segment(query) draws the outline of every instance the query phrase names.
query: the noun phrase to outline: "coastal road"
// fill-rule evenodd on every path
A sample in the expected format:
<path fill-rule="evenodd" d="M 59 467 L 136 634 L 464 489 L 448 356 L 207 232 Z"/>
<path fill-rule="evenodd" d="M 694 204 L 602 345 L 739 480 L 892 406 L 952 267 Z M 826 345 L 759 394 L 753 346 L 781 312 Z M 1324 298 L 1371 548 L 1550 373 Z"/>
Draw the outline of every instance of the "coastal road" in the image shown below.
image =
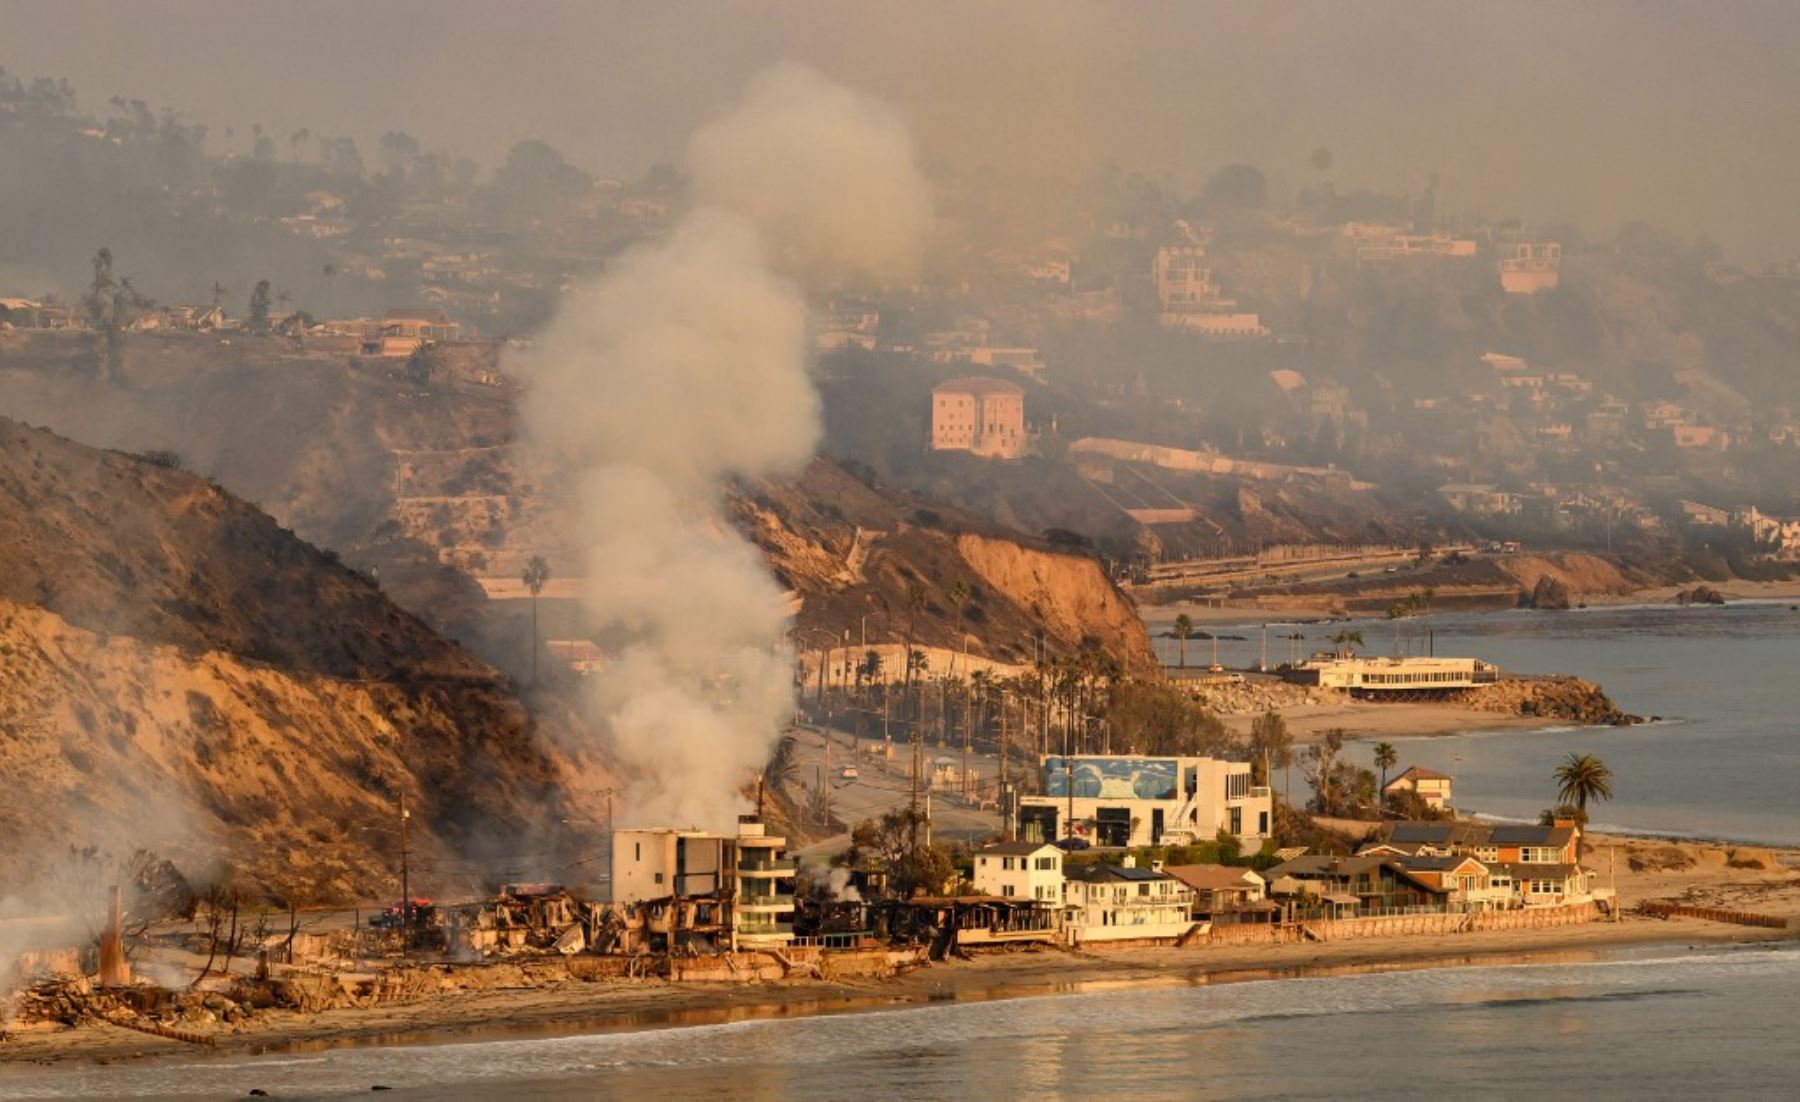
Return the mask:
<path fill-rule="evenodd" d="M 857 740 L 852 732 L 837 727 L 830 731 L 828 752 L 826 735 L 819 727 L 809 725 L 792 728 L 798 740 L 800 803 L 807 807 L 821 777 L 828 788 L 835 818 L 850 825 L 908 805 L 911 797 L 910 745 L 897 733 L 889 757 L 881 737 Z M 1000 819 L 997 810 L 980 808 L 962 799 L 956 791 L 936 790 L 929 801 L 934 841 L 980 841 L 1000 831 Z M 804 856 L 828 856 L 848 848 L 848 833 L 839 833 L 797 851 Z M 971 752 L 970 767 L 978 779 L 991 782 L 998 772 L 997 757 Z M 924 754 L 927 771 L 934 758 L 949 758 L 961 764 L 961 746 L 940 748 L 928 738 Z M 858 774 L 854 779 L 840 776 L 844 766 L 853 766 Z M 1025 767 L 1017 758 L 1012 763 L 1015 775 Z"/>

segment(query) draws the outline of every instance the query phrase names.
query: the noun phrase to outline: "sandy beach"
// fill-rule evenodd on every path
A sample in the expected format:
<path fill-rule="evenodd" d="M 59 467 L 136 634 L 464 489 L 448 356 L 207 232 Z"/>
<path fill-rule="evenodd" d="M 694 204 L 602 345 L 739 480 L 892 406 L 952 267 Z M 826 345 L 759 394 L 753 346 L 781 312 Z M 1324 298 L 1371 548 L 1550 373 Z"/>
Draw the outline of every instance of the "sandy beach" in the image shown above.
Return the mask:
<path fill-rule="evenodd" d="M 1324 703 L 1288 705 L 1278 709 L 1298 743 L 1318 742 L 1327 730 L 1342 729 L 1348 739 L 1357 739 L 1446 735 L 1477 731 L 1539 729 L 1556 722 L 1542 717 L 1523 717 L 1480 711 L 1452 704 L 1410 702 L 1401 704 L 1363 701 L 1345 698 Z M 1221 716 L 1228 729 L 1237 737 L 1247 737 L 1256 717 L 1252 715 Z"/>

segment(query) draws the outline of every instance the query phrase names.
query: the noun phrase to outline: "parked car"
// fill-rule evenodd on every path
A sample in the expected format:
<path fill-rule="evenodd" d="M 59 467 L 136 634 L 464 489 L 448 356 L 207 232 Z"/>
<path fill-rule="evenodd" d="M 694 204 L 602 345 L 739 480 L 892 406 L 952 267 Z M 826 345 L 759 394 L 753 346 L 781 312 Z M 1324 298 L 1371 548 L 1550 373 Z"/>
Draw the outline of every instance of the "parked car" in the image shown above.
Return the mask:
<path fill-rule="evenodd" d="M 1066 852 L 1075 852 L 1090 849 L 1092 844 L 1086 839 L 1075 837 L 1066 837 L 1052 843 Z"/>
<path fill-rule="evenodd" d="M 370 917 L 368 921 L 370 927 L 376 929 L 397 929 L 401 927 L 404 903 L 397 903 Z M 436 917 L 434 904 L 430 899 L 422 898 L 411 899 L 412 923 L 416 928 L 433 925 Z"/>
<path fill-rule="evenodd" d="M 840 770 L 839 777 L 844 780 L 854 780 L 859 778 L 859 770 L 854 766 L 846 765 Z"/>

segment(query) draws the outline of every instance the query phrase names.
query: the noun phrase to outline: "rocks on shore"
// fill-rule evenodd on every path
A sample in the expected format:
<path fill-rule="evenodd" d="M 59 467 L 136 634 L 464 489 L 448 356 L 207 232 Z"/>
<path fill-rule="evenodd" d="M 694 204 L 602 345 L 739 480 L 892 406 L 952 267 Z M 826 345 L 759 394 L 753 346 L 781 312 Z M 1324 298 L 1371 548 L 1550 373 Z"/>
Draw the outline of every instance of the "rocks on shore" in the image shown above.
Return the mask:
<path fill-rule="evenodd" d="M 1674 603 L 1682 605 L 1704 604 L 1713 605 L 1723 605 L 1727 602 L 1724 594 L 1717 589 L 1703 584 L 1677 593 L 1674 598 Z"/>
<path fill-rule="evenodd" d="M 1558 579 L 1547 574 L 1540 576 L 1532 591 L 1524 597 L 1523 603 L 1527 607 L 1539 610 L 1556 611 L 1569 610 L 1572 606 L 1572 598 L 1567 585 Z"/>
<path fill-rule="evenodd" d="M 1553 676 L 1510 679 L 1476 687 L 1463 697 L 1464 704 L 1475 710 L 1529 717 L 1563 720 L 1584 725 L 1624 726 L 1641 722 L 1643 718 L 1623 713 L 1596 683 L 1572 676 Z"/>

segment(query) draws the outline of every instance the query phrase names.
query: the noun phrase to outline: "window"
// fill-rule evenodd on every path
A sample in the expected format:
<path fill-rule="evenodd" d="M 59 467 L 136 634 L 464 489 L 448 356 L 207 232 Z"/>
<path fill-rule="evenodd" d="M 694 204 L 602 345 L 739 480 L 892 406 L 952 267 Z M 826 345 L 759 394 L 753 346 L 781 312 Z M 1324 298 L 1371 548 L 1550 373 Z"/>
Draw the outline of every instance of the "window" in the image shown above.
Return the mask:
<path fill-rule="evenodd" d="M 1242 807 L 1231 807 L 1228 812 L 1229 820 L 1229 832 L 1233 834 L 1241 834 L 1242 830 Z"/>
<path fill-rule="evenodd" d="M 641 852 L 641 843 L 634 843 L 634 861 L 642 861 Z"/>
<path fill-rule="evenodd" d="M 654 883 L 659 885 L 664 882 L 664 875 L 661 871 L 654 874 Z"/>
<path fill-rule="evenodd" d="M 1258 818 L 1258 833 L 1261 835 L 1267 835 L 1269 831 L 1269 811 L 1260 811 Z"/>
<path fill-rule="evenodd" d="M 1228 774 L 1226 778 L 1226 799 L 1240 799 L 1248 795 L 1250 784 L 1250 776 L 1248 772 Z"/>

